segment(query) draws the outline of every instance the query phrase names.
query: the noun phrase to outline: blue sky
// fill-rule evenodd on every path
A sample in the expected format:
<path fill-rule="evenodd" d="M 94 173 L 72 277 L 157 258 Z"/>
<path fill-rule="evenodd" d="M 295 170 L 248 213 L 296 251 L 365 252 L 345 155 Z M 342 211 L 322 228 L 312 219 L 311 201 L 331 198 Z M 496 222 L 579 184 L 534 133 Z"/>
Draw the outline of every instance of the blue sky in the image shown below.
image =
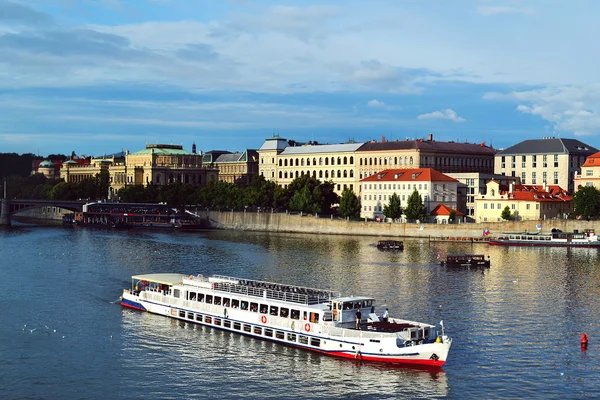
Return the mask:
<path fill-rule="evenodd" d="M 439 141 L 485 142 L 502 149 L 526 139 L 550 136 L 577 138 L 600 149 L 600 89 L 598 49 L 600 2 L 583 0 L 465 0 L 461 1 L 423 0 L 357 1 L 145 0 L 0 0 L 0 152 L 102 155 L 126 149 L 137 151 L 149 143 L 181 144 L 188 150 L 194 142 L 199 150 L 225 149 L 232 151 L 258 147 L 275 133 L 288 139 L 326 143 L 426 137 L 430 133 Z"/>

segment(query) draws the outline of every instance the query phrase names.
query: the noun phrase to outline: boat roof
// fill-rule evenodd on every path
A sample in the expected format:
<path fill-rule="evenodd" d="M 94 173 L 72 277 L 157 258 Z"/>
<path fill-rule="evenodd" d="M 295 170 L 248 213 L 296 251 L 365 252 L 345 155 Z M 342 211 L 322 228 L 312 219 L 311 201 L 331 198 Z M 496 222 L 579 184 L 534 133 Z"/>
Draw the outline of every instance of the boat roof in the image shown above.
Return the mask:
<path fill-rule="evenodd" d="M 188 276 L 188 275 L 177 273 L 153 273 L 149 274 L 144 274 L 136 275 L 132 276 L 132 279 L 137 280 L 145 280 L 161 284 L 172 285 L 178 284 L 182 284 L 183 280 L 183 277 Z"/>

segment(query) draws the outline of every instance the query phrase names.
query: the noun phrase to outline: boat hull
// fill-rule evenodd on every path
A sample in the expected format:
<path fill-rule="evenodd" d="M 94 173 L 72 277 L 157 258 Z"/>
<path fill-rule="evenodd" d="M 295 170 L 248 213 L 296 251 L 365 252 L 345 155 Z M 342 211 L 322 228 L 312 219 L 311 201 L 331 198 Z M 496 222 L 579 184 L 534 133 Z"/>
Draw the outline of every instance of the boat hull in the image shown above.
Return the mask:
<path fill-rule="evenodd" d="M 344 336 L 335 336 L 327 333 L 327 327 L 317 324 L 299 322 L 296 327 L 293 322 L 289 328 L 262 322 L 262 317 L 255 313 L 256 321 L 250 321 L 246 318 L 241 318 L 238 311 L 232 309 L 222 311 L 218 313 L 179 307 L 157 301 L 148 301 L 133 293 L 125 290 L 121 302 L 123 307 L 156 314 L 196 324 L 241 334 L 252 337 L 323 354 L 330 356 L 364 362 L 370 362 L 419 367 L 440 367 L 444 365 L 452 342 L 451 338 L 444 337 L 443 340 L 403 347 L 396 346 L 396 337 L 378 340 L 369 340 L 370 331 L 352 330 L 346 329 Z M 298 341 L 290 342 L 290 335 L 298 337 Z M 306 344 L 300 343 L 300 336 L 306 338 Z M 271 331 L 271 336 L 265 336 L 267 329 Z M 319 342 L 318 346 L 312 345 L 315 341 Z M 277 338 L 277 333 L 281 333 L 281 338 Z M 357 349 L 359 342 L 361 346 Z M 238 328 L 234 329 L 237 324 Z"/>
<path fill-rule="evenodd" d="M 499 246 L 509 246 L 532 247 L 566 247 L 589 248 L 600 248 L 600 241 L 592 242 L 563 242 L 541 241 L 531 241 L 509 240 L 491 240 L 487 243 L 490 245 Z"/>

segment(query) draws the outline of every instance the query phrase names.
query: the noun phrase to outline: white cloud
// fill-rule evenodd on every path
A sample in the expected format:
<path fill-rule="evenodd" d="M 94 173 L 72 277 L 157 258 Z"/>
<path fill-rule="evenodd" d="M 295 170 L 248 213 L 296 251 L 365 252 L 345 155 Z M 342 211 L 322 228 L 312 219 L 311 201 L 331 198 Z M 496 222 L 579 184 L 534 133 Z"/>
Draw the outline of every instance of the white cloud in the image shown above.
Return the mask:
<path fill-rule="evenodd" d="M 430 112 L 432 113 L 421 114 L 416 118 L 420 120 L 427 119 L 438 119 L 449 120 L 455 122 L 464 122 L 467 120 L 457 115 L 458 114 L 454 110 L 450 109 L 445 109 L 445 110 Z"/>
<path fill-rule="evenodd" d="M 384 102 L 383 101 L 379 101 L 375 99 L 371 100 L 367 103 L 367 106 L 375 108 L 385 108 L 386 106 Z"/>
<path fill-rule="evenodd" d="M 479 6 L 476 10 L 477 13 L 486 16 L 490 16 L 502 14 L 533 14 L 534 12 L 532 8 L 528 7 L 499 6 Z"/>
<path fill-rule="evenodd" d="M 511 101 L 517 103 L 516 111 L 537 116 L 551 123 L 555 130 L 581 135 L 590 135 L 600 133 L 600 84 L 591 84 L 591 85 L 551 87 L 531 90 L 502 93 L 493 92 L 484 94 L 483 98 L 489 100 Z"/>

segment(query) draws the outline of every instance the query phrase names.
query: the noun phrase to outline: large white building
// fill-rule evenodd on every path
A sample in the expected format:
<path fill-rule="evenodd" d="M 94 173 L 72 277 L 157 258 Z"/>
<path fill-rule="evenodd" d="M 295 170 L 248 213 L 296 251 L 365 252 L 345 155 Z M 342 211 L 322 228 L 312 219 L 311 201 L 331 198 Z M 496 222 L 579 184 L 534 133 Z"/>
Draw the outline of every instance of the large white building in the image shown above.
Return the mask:
<path fill-rule="evenodd" d="M 383 211 L 385 205 L 389 204 L 390 197 L 395 193 L 399 196 L 402 208 L 406 207 L 408 197 L 416 190 L 420 194 L 428 214 L 439 205 L 443 204 L 452 209 L 457 209 L 457 192 L 458 180 L 430 168 L 418 168 L 414 169 L 391 169 L 382 171 L 361 180 L 361 218 L 384 218 Z"/>

